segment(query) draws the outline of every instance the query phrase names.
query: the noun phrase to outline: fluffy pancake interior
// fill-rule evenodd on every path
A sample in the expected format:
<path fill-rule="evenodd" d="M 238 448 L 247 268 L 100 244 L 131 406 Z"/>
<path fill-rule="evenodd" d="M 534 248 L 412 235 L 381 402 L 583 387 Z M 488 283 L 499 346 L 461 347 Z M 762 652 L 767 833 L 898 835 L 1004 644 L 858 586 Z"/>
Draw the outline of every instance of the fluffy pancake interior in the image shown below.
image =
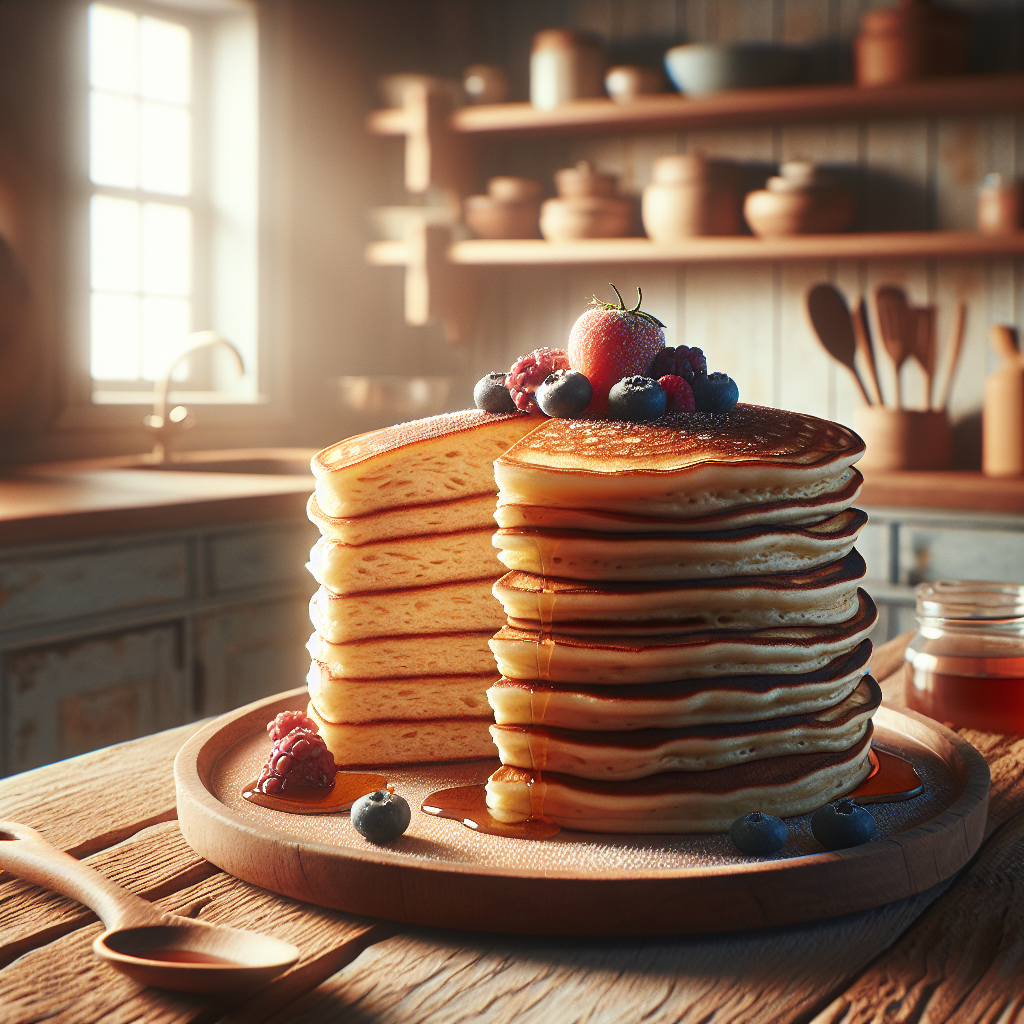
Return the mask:
<path fill-rule="evenodd" d="M 488 647 L 489 631 L 460 633 L 443 633 L 421 636 L 385 637 L 339 644 L 330 643 L 314 631 L 306 647 L 313 659 L 326 665 L 330 675 L 336 678 L 385 680 L 429 676 L 494 674 L 494 662 Z"/>

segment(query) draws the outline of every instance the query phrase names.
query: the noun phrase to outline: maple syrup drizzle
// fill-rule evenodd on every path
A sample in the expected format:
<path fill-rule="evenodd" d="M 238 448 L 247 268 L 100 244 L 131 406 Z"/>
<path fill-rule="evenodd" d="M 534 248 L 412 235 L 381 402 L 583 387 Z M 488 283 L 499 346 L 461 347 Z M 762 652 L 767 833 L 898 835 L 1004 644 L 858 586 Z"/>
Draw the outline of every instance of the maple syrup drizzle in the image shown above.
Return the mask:
<path fill-rule="evenodd" d="M 477 832 L 510 838 L 533 839 L 546 839 L 558 834 L 562 829 L 541 814 L 539 790 L 533 785 L 542 778 L 539 771 L 534 773 L 529 786 L 532 810 L 531 818 L 521 823 L 503 823 L 492 817 L 487 806 L 485 784 L 459 787 L 431 793 L 422 803 L 421 810 L 425 813 L 454 820 Z M 858 804 L 905 801 L 923 792 L 923 783 L 913 766 L 903 758 L 885 751 L 872 748 L 868 753 L 872 767 L 868 777 L 848 796 Z"/>
<path fill-rule="evenodd" d="M 244 799 L 260 806 L 295 814 L 320 814 L 337 813 L 350 809 L 353 803 L 362 796 L 384 789 L 388 779 L 382 775 L 371 773 L 338 772 L 333 786 L 329 791 L 313 788 L 295 790 L 294 795 L 284 796 L 266 794 L 258 791 L 255 779 L 243 786 L 242 795 Z"/>

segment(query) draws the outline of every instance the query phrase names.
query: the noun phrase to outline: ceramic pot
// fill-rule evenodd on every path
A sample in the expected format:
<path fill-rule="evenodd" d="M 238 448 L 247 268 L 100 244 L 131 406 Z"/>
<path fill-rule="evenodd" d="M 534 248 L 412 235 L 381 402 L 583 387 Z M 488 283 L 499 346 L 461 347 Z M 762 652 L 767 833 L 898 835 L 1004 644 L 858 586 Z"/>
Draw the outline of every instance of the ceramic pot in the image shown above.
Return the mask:
<path fill-rule="evenodd" d="M 754 234 L 760 237 L 781 237 L 805 234 L 823 234 L 839 232 L 849 227 L 855 214 L 855 202 L 852 194 L 843 190 L 818 188 L 783 191 L 765 189 L 753 191 L 746 196 L 743 209 L 746 220 Z"/>
<path fill-rule="evenodd" d="M 610 197 L 616 193 L 617 177 L 597 172 L 588 161 L 580 161 L 575 167 L 562 169 L 554 173 L 554 179 L 559 196 L 563 198 L 575 198 L 605 196 Z"/>
<path fill-rule="evenodd" d="M 606 196 L 578 196 L 548 199 L 542 204 L 540 218 L 540 231 L 544 238 L 550 241 L 564 241 L 583 238 L 623 237 L 631 234 L 633 227 L 633 205 L 628 200 Z"/>
<path fill-rule="evenodd" d="M 464 201 L 463 208 L 465 222 L 477 237 L 493 239 L 537 238 L 542 186 L 539 181 L 509 176 L 491 178 L 488 184 L 488 195 L 468 196 Z"/>
<path fill-rule="evenodd" d="M 644 228 L 648 236 L 657 242 L 671 242 L 694 236 L 741 234 L 742 220 L 740 210 L 739 169 L 726 164 L 708 161 L 701 156 L 688 154 L 659 157 L 655 162 L 652 171 L 652 182 L 644 189 L 641 211 Z"/>
<path fill-rule="evenodd" d="M 1020 182 L 1005 182 L 1001 174 L 988 174 L 978 192 L 977 209 L 977 231 L 987 234 L 1004 234 L 1019 231 L 1022 225 L 1022 191 Z"/>
<path fill-rule="evenodd" d="M 589 34 L 561 29 L 550 29 L 539 32 L 534 36 L 530 66 L 530 99 L 533 106 L 540 109 L 550 109 L 574 99 L 603 96 L 604 53 L 597 38 Z"/>
<path fill-rule="evenodd" d="M 897 409 L 880 406 L 862 406 L 855 411 L 854 426 L 867 445 L 865 454 L 858 463 L 858 469 L 871 471 L 918 470 L 939 470 L 949 468 L 951 447 L 949 422 L 945 410 L 919 410 Z"/>

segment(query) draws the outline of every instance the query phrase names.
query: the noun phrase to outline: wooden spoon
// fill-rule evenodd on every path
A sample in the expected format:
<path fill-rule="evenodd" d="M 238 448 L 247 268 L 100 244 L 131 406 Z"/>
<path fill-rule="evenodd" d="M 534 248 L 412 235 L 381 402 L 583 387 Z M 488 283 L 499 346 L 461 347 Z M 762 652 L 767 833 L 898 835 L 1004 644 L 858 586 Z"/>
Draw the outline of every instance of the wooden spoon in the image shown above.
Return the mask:
<path fill-rule="evenodd" d="M 966 317 L 966 305 L 959 301 L 954 320 L 946 374 L 939 394 L 933 407 L 937 410 L 946 409 L 953 379 L 963 343 Z"/>
<path fill-rule="evenodd" d="M 867 404 L 871 405 L 872 401 L 855 366 L 856 343 L 852 320 L 844 298 L 832 284 L 818 284 L 811 289 L 807 296 L 807 308 L 810 319 L 816 333 L 823 346 L 830 355 L 850 370 L 857 382 Z"/>
<path fill-rule="evenodd" d="M 861 295 L 857 302 L 850 311 L 858 350 L 869 371 L 869 377 L 877 404 L 884 405 L 883 399 L 878 378 L 873 345 L 868 324 L 867 306 L 864 299 Z"/>
<path fill-rule="evenodd" d="M 209 994 L 256 987 L 282 972 L 299 958 L 299 950 L 287 942 L 247 931 L 192 920 L 164 912 L 47 843 L 37 831 L 18 823 L 0 820 L 0 867 L 26 880 L 72 898 L 92 908 L 107 928 L 92 944 L 95 955 L 142 984 L 185 992 Z"/>
<path fill-rule="evenodd" d="M 911 315 L 903 289 L 893 286 L 882 286 L 876 290 L 876 306 L 883 343 L 894 365 L 895 375 L 896 407 L 902 408 L 902 393 L 900 377 L 900 369 L 915 347 L 913 339 L 916 332 L 911 322 Z"/>

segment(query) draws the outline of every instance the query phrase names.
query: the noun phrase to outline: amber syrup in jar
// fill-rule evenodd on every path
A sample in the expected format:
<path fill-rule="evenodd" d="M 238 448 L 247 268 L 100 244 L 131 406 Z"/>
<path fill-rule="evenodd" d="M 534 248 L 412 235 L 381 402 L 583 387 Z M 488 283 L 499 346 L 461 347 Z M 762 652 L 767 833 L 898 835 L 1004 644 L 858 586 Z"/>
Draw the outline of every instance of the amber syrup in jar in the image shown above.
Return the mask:
<path fill-rule="evenodd" d="M 906 654 L 904 685 L 905 704 L 910 708 L 945 724 L 1000 733 L 1024 734 L 1024 586 L 1006 583 L 958 581 L 935 581 L 917 586 L 916 599 L 919 631 L 909 643 Z"/>

